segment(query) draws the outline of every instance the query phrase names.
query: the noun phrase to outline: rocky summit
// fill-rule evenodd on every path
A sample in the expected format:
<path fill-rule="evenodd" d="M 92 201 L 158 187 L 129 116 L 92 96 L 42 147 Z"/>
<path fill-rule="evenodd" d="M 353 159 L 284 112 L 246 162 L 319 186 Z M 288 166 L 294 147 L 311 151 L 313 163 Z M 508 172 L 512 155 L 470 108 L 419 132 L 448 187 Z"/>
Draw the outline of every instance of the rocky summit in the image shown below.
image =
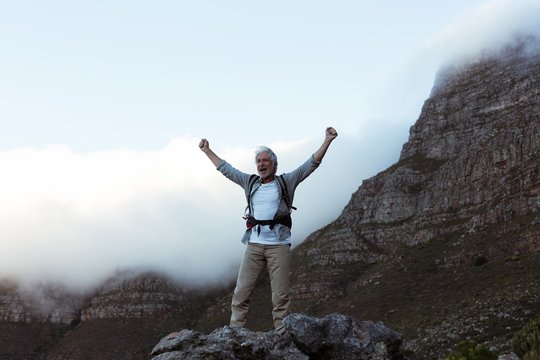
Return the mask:
<path fill-rule="evenodd" d="M 358 323 L 348 315 L 332 314 L 321 319 L 295 313 L 285 317 L 284 324 L 288 334 L 282 336 L 274 332 L 254 332 L 246 329 L 226 326 L 215 330 L 207 336 L 195 331 L 186 329 L 179 332 L 170 334 L 161 340 L 152 351 L 153 360 L 186 360 L 219 359 L 223 360 L 246 359 L 286 360 L 319 359 L 347 360 L 370 359 L 400 360 L 404 357 L 400 354 L 401 335 L 381 323 L 366 321 Z"/>
<path fill-rule="evenodd" d="M 175 282 L 161 273 L 116 274 L 95 291 L 74 295 L 67 289 L 49 284 L 28 290 L 13 282 L 0 282 L 0 359 L 62 360 L 69 359 L 149 359 L 154 347 L 154 357 L 162 360 L 180 351 L 200 352 L 219 347 L 240 358 L 241 351 L 263 353 L 269 359 L 276 354 L 338 359 L 338 353 L 359 354 L 366 350 L 373 354 L 388 350 L 388 358 L 396 357 L 397 332 L 401 340 L 400 354 L 410 359 L 443 359 L 463 341 L 472 341 L 511 359 L 512 338 L 527 322 L 540 316 L 540 107 L 540 40 L 524 37 L 503 49 L 469 61 L 442 68 L 396 163 L 368 179 L 357 179 L 360 185 L 337 219 L 309 235 L 292 253 L 291 292 L 294 314 L 288 318 L 290 339 L 264 332 L 272 327 L 269 281 L 263 278 L 253 294 L 247 326 L 252 330 L 227 328 L 233 283 L 206 291 Z M 186 329 L 161 341 L 164 335 L 179 329 Z"/>

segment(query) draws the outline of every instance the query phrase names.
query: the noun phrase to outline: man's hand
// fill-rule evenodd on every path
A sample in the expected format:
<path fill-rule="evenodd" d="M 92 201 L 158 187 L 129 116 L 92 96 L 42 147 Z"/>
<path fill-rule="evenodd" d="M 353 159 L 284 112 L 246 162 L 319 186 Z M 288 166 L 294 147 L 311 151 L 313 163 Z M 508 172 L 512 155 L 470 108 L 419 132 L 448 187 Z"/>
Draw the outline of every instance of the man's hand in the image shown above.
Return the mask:
<path fill-rule="evenodd" d="M 328 127 L 326 128 L 325 139 L 329 141 L 333 141 L 338 135 L 337 131 L 332 127 Z"/>
<path fill-rule="evenodd" d="M 208 140 L 206 139 L 202 139 L 199 144 L 199 148 L 204 152 L 207 153 L 209 150 L 210 149 Z"/>
<path fill-rule="evenodd" d="M 218 156 L 210 149 L 208 140 L 206 139 L 201 139 L 200 144 L 199 142 L 199 147 L 208 157 L 216 167 L 217 167 L 222 160 L 222 159 Z"/>
<path fill-rule="evenodd" d="M 325 133 L 325 138 L 321 146 L 313 155 L 315 160 L 321 162 L 328 148 L 332 142 L 338 135 L 337 131 L 332 127 L 327 127 Z"/>

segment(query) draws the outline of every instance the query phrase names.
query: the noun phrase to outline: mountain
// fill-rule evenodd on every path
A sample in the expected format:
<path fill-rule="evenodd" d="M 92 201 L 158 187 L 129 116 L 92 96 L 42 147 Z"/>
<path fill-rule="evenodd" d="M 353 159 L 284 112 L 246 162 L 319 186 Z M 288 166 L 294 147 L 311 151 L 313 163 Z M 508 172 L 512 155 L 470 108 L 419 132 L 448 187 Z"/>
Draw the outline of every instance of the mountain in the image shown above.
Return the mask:
<path fill-rule="evenodd" d="M 429 98 L 425 103 L 396 164 L 370 179 L 364 181 L 336 221 L 314 233 L 294 252 L 297 266 L 293 271 L 296 297 L 301 299 L 301 305 L 317 314 L 331 308 L 360 318 L 381 320 L 402 333 L 411 352 L 429 358 L 444 355 L 460 339 L 472 339 L 502 348 L 507 347 L 507 335 L 523 326 L 528 318 L 540 316 L 540 211 L 540 55 L 529 51 L 531 44 L 527 41 L 477 61 L 441 71 Z"/>
<path fill-rule="evenodd" d="M 398 162 L 370 179 L 364 180 L 336 220 L 310 235 L 293 253 L 292 284 L 293 310 L 320 316 L 336 311 L 350 315 L 359 320 L 379 320 L 402 333 L 410 358 L 431 359 L 447 355 L 459 341 L 468 339 L 487 344 L 499 352 L 509 349 L 509 337 L 530 319 L 540 316 L 540 130 L 540 59 L 537 39 L 524 39 L 498 53 L 441 70 L 402 151 Z M 259 330 L 271 327 L 268 285 L 261 285 L 254 295 L 250 326 Z M 209 329 L 226 320 L 213 307 L 199 324 L 201 328 Z"/>
<path fill-rule="evenodd" d="M 348 315 L 359 321 L 380 321 L 402 334 L 405 352 L 412 359 L 444 358 L 461 340 L 471 340 L 488 345 L 498 352 L 508 352 L 511 336 L 529 320 L 540 317 L 540 56 L 538 39 L 525 38 L 497 53 L 487 54 L 476 60 L 446 67 L 438 73 L 434 86 L 403 148 L 398 162 L 370 179 L 357 179 L 361 184 L 336 220 L 314 232 L 292 252 L 292 285 L 293 311 L 322 317 L 336 312 Z M 167 333 L 185 328 L 208 332 L 228 323 L 232 283 L 209 290 L 179 283 L 161 273 L 118 273 L 93 292 L 74 294 L 61 286 L 49 285 L 30 290 L 4 280 L 0 285 L 0 359 L 47 359 L 148 359 L 152 347 Z M 248 327 L 253 330 L 267 330 L 272 328 L 269 279 L 262 279 L 252 298 Z"/>
<path fill-rule="evenodd" d="M 60 286 L 46 285 L 38 289 L 25 289 L 14 284 L 5 283 L 0 289 L 0 359 L 5 360 L 31 359 L 48 360 L 83 359 L 148 359 L 152 348 L 163 335 L 178 327 L 190 327 L 195 325 L 200 313 L 215 301 L 215 296 L 223 297 L 224 288 L 205 289 L 191 285 L 181 284 L 162 273 L 122 271 L 115 274 L 94 292 L 75 294 Z"/>

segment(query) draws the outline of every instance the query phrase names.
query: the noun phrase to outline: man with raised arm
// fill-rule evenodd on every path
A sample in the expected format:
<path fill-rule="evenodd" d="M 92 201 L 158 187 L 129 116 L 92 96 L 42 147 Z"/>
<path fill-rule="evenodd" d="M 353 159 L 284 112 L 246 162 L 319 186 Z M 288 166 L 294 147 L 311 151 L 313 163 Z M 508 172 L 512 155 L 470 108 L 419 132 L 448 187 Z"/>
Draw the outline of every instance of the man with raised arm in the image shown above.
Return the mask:
<path fill-rule="evenodd" d="M 292 221 L 290 216 L 296 187 L 319 166 L 331 143 L 338 135 L 334 128 L 328 127 L 325 132 L 325 138 L 322 144 L 309 159 L 292 172 L 276 175 L 278 163 L 275 153 L 267 147 L 259 147 L 255 153 L 255 161 L 258 175 L 252 175 L 239 171 L 212 151 L 207 140 L 203 138 L 198 145 L 223 175 L 243 188 L 248 202 L 246 217 L 246 230 L 241 241 L 247 245 L 240 268 L 232 300 L 230 325 L 242 327 L 246 325 L 250 297 L 260 274 L 268 267 L 271 285 L 273 308 L 272 312 L 275 331 L 280 334 L 286 333 L 281 322 L 289 312 L 290 307 L 289 290 L 290 255 Z"/>

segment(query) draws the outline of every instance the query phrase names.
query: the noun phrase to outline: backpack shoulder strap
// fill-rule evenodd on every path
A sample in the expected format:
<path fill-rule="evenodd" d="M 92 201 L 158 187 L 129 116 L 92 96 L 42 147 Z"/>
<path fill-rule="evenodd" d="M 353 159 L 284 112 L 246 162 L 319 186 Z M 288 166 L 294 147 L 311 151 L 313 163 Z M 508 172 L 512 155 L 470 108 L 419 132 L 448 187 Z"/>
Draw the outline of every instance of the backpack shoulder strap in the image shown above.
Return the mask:
<path fill-rule="evenodd" d="M 285 202 L 288 208 L 291 209 L 296 210 L 297 208 L 293 206 L 291 202 L 290 201 L 287 185 L 283 177 L 283 175 L 279 175 L 278 177 L 277 175 L 278 182 L 281 188 L 282 198 Z"/>
<path fill-rule="evenodd" d="M 251 195 L 253 188 L 253 187 L 256 182 L 260 177 L 256 174 L 252 174 L 249 179 L 248 183 L 248 187 L 246 189 L 246 197 L 247 203 L 246 212 L 251 215 Z"/>

